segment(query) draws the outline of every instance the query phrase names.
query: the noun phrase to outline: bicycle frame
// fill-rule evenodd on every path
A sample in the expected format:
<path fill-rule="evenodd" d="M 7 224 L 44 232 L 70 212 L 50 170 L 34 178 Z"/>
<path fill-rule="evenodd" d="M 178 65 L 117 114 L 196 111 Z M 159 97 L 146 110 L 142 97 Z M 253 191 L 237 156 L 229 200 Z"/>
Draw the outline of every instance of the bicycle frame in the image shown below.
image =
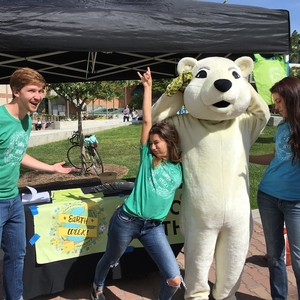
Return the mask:
<path fill-rule="evenodd" d="M 93 169 L 98 176 L 105 171 L 104 170 L 102 160 L 100 155 L 96 148 L 98 147 L 98 143 L 97 139 L 95 135 L 89 135 L 85 136 L 84 141 L 84 153 L 82 153 L 82 148 L 80 147 L 78 131 L 73 133 L 72 137 L 68 139 L 72 145 L 67 152 L 67 156 L 69 161 L 75 168 L 80 169 L 82 168 L 82 162 L 86 173 Z"/>

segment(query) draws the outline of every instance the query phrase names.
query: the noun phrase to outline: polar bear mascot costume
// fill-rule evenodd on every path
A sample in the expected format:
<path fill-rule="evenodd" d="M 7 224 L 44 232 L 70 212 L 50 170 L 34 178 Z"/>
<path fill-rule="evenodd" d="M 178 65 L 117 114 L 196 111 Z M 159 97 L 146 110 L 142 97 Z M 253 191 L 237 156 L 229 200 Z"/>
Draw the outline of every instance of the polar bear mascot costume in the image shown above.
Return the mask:
<path fill-rule="evenodd" d="M 162 120 L 172 123 L 178 130 L 181 141 L 183 176 L 181 207 L 181 219 L 180 226 L 185 238 L 184 250 L 185 254 L 185 281 L 187 288 L 184 299 L 209 299 L 210 289 L 208 282 L 209 271 L 214 258 L 216 265 L 216 281 L 212 290 L 212 294 L 215 299 L 235 299 L 235 292 L 238 290 L 252 232 L 252 218 L 249 197 L 249 178 L 248 159 L 250 147 L 256 140 L 267 123 L 270 116 L 268 107 L 264 101 L 244 78 L 252 72 L 254 64 L 250 57 L 241 57 L 235 61 L 220 57 L 210 57 L 198 61 L 189 57 L 180 60 L 177 67 L 179 76 L 168 86 L 167 90 L 153 106 L 153 118 L 155 122 Z M 176 114 L 183 104 L 189 113 L 180 115 Z"/>

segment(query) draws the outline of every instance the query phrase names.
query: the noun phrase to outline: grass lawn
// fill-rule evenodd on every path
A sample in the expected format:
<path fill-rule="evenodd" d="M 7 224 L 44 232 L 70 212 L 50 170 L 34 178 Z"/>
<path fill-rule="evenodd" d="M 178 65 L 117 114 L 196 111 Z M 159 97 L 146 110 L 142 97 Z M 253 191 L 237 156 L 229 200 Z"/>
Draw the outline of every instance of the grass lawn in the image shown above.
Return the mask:
<path fill-rule="evenodd" d="M 130 178 L 136 176 L 139 164 L 139 144 L 141 129 L 141 124 L 125 126 L 123 126 L 99 132 L 95 134 L 99 142 L 99 151 L 105 164 L 114 164 L 126 166 L 129 170 L 128 174 L 124 177 Z M 66 154 L 68 149 L 71 145 L 68 140 L 61 141 L 39 146 L 28 148 L 27 153 L 40 160 L 52 164 L 60 161 L 64 161 L 68 162 Z M 273 138 L 276 130 L 276 126 L 267 126 L 261 135 L 251 149 L 250 154 L 264 154 L 272 152 L 274 147 Z M 264 171 L 266 167 L 264 166 L 254 165 L 250 164 L 250 199 L 252 209 L 257 208 L 256 195 L 257 191 L 257 187 L 262 177 Z M 21 167 L 21 174 L 22 174 L 31 170 Z"/>

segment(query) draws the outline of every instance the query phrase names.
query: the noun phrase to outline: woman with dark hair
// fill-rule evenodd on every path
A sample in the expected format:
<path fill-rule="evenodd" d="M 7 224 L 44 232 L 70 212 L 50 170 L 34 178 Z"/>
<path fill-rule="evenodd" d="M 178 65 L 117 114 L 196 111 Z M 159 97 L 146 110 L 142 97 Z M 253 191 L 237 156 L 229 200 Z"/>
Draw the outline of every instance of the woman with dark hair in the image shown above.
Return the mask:
<path fill-rule="evenodd" d="M 142 243 L 145 249 L 156 263 L 162 275 L 162 282 L 159 296 L 160 300 L 170 300 L 182 283 L 182 279 L 176 259 L 165 234 L 162 222 L 167 215 L 173 201 L 175 192 L 182 182 L 181 155 L 179 148 L 179 135 L 174 127 L 164 122 L 158 123 L 152 126 L 152 118 L 151 114 L 152 104 L 152 81 L 150 68 L 142 75 L 138 72 L 144 86 L 143 115 L 140 149 L 140 164 L 134 187 L 131 193 L 121 206 L 116 209 L 110 221 L 108 232 L 108 240 L 105 253 L 98 263 L 96 269 L 91 296 L 92 300 L 105 300 L 103 289 L 105 280 L 109 270 L 117 265 L 119 260 L 132 240 L 136 238 Z"/>
<path fill-rule="evenodd" d="M 274 139 L 275 143 L 274 153 L 255 156 L 250 155 L 250 162 L 268 166 L 260 183 L 257 197 L 259 210 L 261 218 L 266 241 L 268 264 L 270 275 L 270 282 L 272 299 L 287 299 L 288 292 L 287 275 L 285 261 L 285 251 L 284 224 L 286 228 L 290 246 L 292 266 L 296 279 L 298 291 L 298 296 L 300 296 L 300 193 L 300 80 L 293 77 L 286 77 L 278 82 L 270 89 L 274 102 L 275 109 L 282 115 L 283 119 L 278 125 Z"/>

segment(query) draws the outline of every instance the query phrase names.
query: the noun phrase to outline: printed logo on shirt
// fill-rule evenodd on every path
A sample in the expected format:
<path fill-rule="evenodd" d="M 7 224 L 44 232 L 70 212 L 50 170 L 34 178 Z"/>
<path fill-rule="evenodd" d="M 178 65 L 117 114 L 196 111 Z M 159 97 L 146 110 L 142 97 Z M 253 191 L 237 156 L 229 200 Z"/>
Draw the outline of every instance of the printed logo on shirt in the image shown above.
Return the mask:
<path fill-rule="evenodd" d="M 28 138 L 27 134 L 23 131 L 19 131 L 11 135 L 8 148 L 4 151 L 4 163 L 8 165 L 14 166 L 20 162 L 25 154 L 27 148 Z"/>
<path fill-rule="evenodd" d="M 279 160 L 284 161 L 286 161 L 291 160 L 292 156 L 292 154 L 290 148 L 290 144 L 289 146 L 288 141 L 290 134 L 289 130 L 290 129 L 286 128 L 279 133 L 278 138 L 278 145 L 276 148 L 276 152 Z"/>
<path fill-rule="evenodd" d="M 161 166 L 162 167 L 154 168 L 151 173 L 152 177 L 151 179 L 150 177 L 149 183 L 150 187 L 154 193 L 164 198 L 169 197 L 178 187 L 180 183 L 180 172 L 177 171 L 179 170 L 170 169 L 166 170 L 165 168 Z"/>

